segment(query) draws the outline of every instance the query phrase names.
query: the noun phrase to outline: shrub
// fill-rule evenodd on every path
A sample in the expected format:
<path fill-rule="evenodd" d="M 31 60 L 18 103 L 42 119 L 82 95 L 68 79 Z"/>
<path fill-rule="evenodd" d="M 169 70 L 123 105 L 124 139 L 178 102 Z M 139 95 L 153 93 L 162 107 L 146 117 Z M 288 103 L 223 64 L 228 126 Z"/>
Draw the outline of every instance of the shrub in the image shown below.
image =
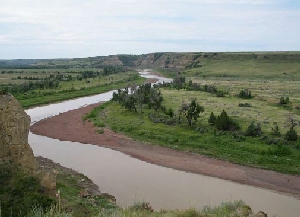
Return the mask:
<path fill-rule="evenodd" d="M 247 99 L 251 99 L 252 98 L 251 91 L 252 90 L 246 89 L 242 89 L 239 94 L 238 96 L 241 98 Z"/>
<path fill-rule="evenodd" d="M 286 133 L 285 137 L 287 141 L 297 141 L 298 137 L 297 132 L 292 128 L 290 128 L 290 130 L 286 132 Z"/>
<path fill-rule="evenodd" d="M 277 122 L 273 122 L 274 126 L 275 127 L 270 128 L 272 129 L 272 135 L 279 136 L 280 136 L 281 133 L 280 132 Z"/>
<path fill-rule="evenodd" d="M 281 138 L 267 138 L 266 141 L 267 144 L 270 145 L 277 145 L 282 144 L 283 140 L 282 142 L 283 139 Z"/>
<path fill-rule="evenodd" d="M 154 211 L 149 202 L 135 202 L 133 206 L 129 207 L 129 209 L 137 211 L 142 210 L 143 210 L 147 211 L 152 212 Z"/>
<path fill-rule="evenodd" d="M 252 107 L 252 104 L 248 103 L 239 103 L 239 107 Z"/>
<path fill-rule="evenodd" d="M 223 110 L 220 116 L 217 117 L 216 122 L 216 127 L 218 130 L 222 130 L 226 131 L 228 130 L 232 131 L 240 129 L 240 128 L 237 122 L 233 121 L 227 114 L 227 113 Z"/>
<path fill-rule="evenodd" d="M 208 120 L 208 123 L 212 124 L 210 125 L 215 125 L 217 117 L 216 119 L 216 117 L 212 111 Z"/>
<path fill-rule="evenodd" d="M 148 114 L 148 117 L 151 122 L 156 123 L 165 123 L 168 118 L 168 116 L 155 112 L 152 112 Z"/>
<path fill-rule="evenodd" d="M 245 141 L 246 139 L 242 132 L 238 132 L 236 131 L 232 133 L 232 138 L 236 140 L 238 142 Z"/>
<path fill-rule="evenodd" d="M 262 134 L 261 125 L 262 124 L 257 123 L 259 124 L 255 124 L 254 121 L 248 126 L 248 127 L 245 134 L 247 136 L 258 136 Z"/>
<path fill-rule="evenodd" d="M 170 117 L 172 118 L 172 116 L 173 118 L 175 114 L 172 108 L 169 108 L 169 109 L 166 114 Z"/>
<path fill-rule="evenodd" d="M 0 90 L 0 95 L 4 95 L 8 93 L 8 92 L 7 88 L 2 88 L 2 90 Z"/>
<path fill-rule="evenodd" d="M 197 127 L 197 129 L 196 127 L 194 131 L 197 132 L 198 132 L 202 134 L 209 132 L 207 131 L 209 130 L 204 127 Z"/>
<path fill-rule="evenodd" d="M 165 124 L 168 125 L 176 125 L 177 123 L 177 118 L 172 117 L 174 118 L 169 118 L 165 120 Z"/>
<path fill-rule="evenodd" d="M 225 97 L 225 92 L 223 91 L 218 90 L 216 93 L 216 96 L 219 97 Z"/>
<path fill-rule="evenodd" d="M 285 97 L 281 97 L 280 100 L 280 102 L 279 103 L 283 105 L 286 104 L 288 104 L 290 102 L 289 97 L 283 98 Z"/>

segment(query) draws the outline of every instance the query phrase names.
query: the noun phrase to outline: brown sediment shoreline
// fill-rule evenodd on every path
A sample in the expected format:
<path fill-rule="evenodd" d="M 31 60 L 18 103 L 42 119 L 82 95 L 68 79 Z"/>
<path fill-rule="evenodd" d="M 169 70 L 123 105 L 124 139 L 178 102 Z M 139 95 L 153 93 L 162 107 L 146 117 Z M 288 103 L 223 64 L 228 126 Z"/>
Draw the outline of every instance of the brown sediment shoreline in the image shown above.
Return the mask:
<path fill-rule="evenodd" d="M 123 135 L 115 133 L 109 129 L 105 129 L 103 134 L 99 134 L 95 132 L 96 129 L 91 122 L 83 121 L 82 118 L 86 113 L 90 112 L 93 108 L 100 104 L 96 104 L 69 111 L 47 119 L 38 122 L 31 126 L 31 132 L 64 141 L 71 141 L 96 145 L 109 148 L 120 151 L 133 157 L 144 161 L 162 166 L 184 171 L 211 176 L 240 183 L 268 189 L 276 191 L 290 194 L 300 199 L 300 176 L 288 175 L 266 170 L 237 165 L 229 162 L 207 157 L 202 155 L 188 152 L 179 151 L 154 145 L 150 145 L 143 142 L 133 140 Z"/>

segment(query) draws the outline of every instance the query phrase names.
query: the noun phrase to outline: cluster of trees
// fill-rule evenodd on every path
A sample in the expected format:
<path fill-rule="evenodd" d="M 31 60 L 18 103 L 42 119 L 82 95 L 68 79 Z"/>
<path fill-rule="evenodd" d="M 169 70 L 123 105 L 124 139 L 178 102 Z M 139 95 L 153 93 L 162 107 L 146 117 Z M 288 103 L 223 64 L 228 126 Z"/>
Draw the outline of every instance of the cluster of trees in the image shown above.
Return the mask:
<path fill-rule="evenodd" d="M 150 83 L 136 87 L 132 87 L 130 91 L 128 87 L 123 90 L 119 90 L 113 93 L 112 101 L 118 102 L 126 109 L 141 113 L 145 105 L 147 109 L 152 109 L 156 112 L 149 114 L 149 118 L 152 122 L 159 123 L 176 123 L 175 114 L 172 108 L 168 109 L 162 105 L 163 98 L 161 93 L 158 88 L 152 87 Z M 191 126 L 193 120 L 196 122 L 200 115 L 200 113 L 204 112 L 204 107 L 198 104 L 195 98 L 193 98 L 190 103 L 183 103 L 178 110 L 178 121 L 180 124 L 181 117 L 185 117 L 187 120 L 189 126 Z M 165 115 L 159 114 L 158 111 L 162 111 Z"/>
<path fill-rule="evenodd" d="M 240 129 L 239 123 L 230 118 L 224 110 L 223 110 L 219 116 L 215 116 L 213 112 L 212 111 L 208 120 L 208 123 L 216 127 L 216 129 L 224 131 L 235 131 Z M 285 141 L 297 141 L 298 139 L 297 130 L 296 132 L 295 128 L 298 124 L 293 118 L 289 117 L 287 121 L 289 129 L 286 133 L 284 137 Z M 262 136 L 263 134 L 262 127 L 260 123 L 256 123 L 252 121 L 244 133 L 240 132 L 242 135 L 255 137 L 258 136 Z M 277 123 L 278 122 L 274 122 L 274 127 L 272 127 L 272 131 L 271 135 L 275 136 L 276 137 L 280 137 L 281 135 L 279 127 Z M 271 143 L 274 143 L 275 140 L 270 139 L 272 140 L 267 140 Z M 275 141 L 278 142 L 278 140 Z"/>
<path fill-rule="evenodd" d="M 152 108 L 156 111 L 161 108 L 161 104 L 163 100 L 162 94 L 158 88 L 153 88 L 150 83 L 139 86 L 134 86 L 129 89 L 127 86 L 124 90 L 119 89 L 118 91 L 113 93 L 112 101 L 114 101 L 118 102 L 127 109 L 130 110 L 139 111 L 139 113 L 142 113 L 143 107 L 145 104 L 149 110 L 150 109 Z"/>
<path fill-rule="evenodd" d="M 117 66 L 107 65 L 109 66 L 105 66 L 104 65 L 102 74 L 105 75 L 116 74 L 121 72 L 125 72 L 129 70 L 128 69 L 122 66 Z"/>
<path fill-rule="evenodd" d="M 208 120 L 208 122 L 216 127 L 216 129 L 226 131 L 234 131 L 240 129 L 240 127 L 238 124 L 238 123 L 228 116 L 225 110 L 223 110 L 220 115 L 216 117 L 212 111 Z"/>
<path fill-rule="evenodd" d="M 176 114 L 173 109 L 162 106 L 163 97 L 157 86 L 153 87 L 149 84 L 146 84 L 139 87 L 126 88 L 123 90 L 119 90 L 113 94 L 112 101 L 118 102 L 126 109 L 141 113 L 143 108 L 154 109 L 155 112 L 151 112 L 147 115 L 151 121 L 155 123 L 164 123 L 169 125 L 180 124 L 182 119 L 185 118 L 187 122 L 188 126 L 192 126 L 197 120 L 204 111 L 204 107 L 198 104 L 195 98 L 192 98 L 189 103 L 183 103 L 178 109 L 178 113 Z M 211 112 L 208 122 L 218 130 L 223 131 L 239 132 L 239 138 L 245 136 L 250 136 L 254 137 L 263 135 L 262 127 L 260 123 L 251 122 L 245 132 L 240 132 L 241 127 L 237 121 L 228 116 L 227 112 L 223 110 L 220 115 L 216 116 Z M 297 133 L 295 129 L 297 125 L 296 121 L 291 118 L 288 120 L 289 128 L 284 137 L 285 141 L 297 141 L 298 137 Z M 272 127 L 272 135 L 276 137 L 280 137 L 280 131 L 277 123 L 274 123 L 274 127 Z M 251 97 L 251 92 L 247 90 L 243 90 L 243 97 L 247 98 Z M 179 79 L 175 82 L 181 83 L 184 79 Z M 244 106 L 251 106 L 251 104 L 241 105 Z M 170 84 L 161 84 L 165 86 Z M 193 83 L 189 82 L 189 86 Z"/>
<path fill-rule="evenodd" d="M 48 76 L 50 77 L 41 77 L 25 76 L 23 77 L 19 76 L 15 77 L 17 78 L 12 78 L 12 80 L 22 80 L 20 79 L 27 80 L 47 80 L 49 79 L 61 81 L 69 81 L 73 80 L 72 76 L 70 75 L 57 74 L 57 75 L 52 74 L 50 75 Z"/>
<path fill-rule="evenodd" d="M 116 74 L 121 72 L 125 72 L 129 70 L 128 69 L 121 66 L 112 66 L 108 65 L 103 67 L 102 71 L 83 71 L 79 73 L 81 74 L 76 76 L 77 80 L 80 80 L 85 79 L 98 77 L 104 75 Z"/>
<path fill-rule="evenodd" d="M 43 80 L 34 82 L 30 81 L 22 84 L 16 84 L 2 85 L 2 89 L 13 94 L 20 93 L 25 93 L 31 90 L 40 89 L 40 90 L 45 89 L 55 89 L 59 87 L 59 82 L 58 80 L 50 79 L 45 79 Z"/>
<path fill-rule="evenodd" d="M 214 94 L 218 97 L 224 97 L 228 92 L 222 90 L 218 90 L 216 86 L 215 85 L 211 85 L 205 84 L 206 85 L 201 85 L 197 83 L 193 83 L 192 80 L 188 80 L 190 81 L 187 83 L 185 77 L 179 75 L 172 81 L 174 82 L 158 84 L 158 86 L 163 87 L 174 88 L 178 90 L 178 91 L 182 89 L 189 91 L 199 91 L 206 92 Z"/>

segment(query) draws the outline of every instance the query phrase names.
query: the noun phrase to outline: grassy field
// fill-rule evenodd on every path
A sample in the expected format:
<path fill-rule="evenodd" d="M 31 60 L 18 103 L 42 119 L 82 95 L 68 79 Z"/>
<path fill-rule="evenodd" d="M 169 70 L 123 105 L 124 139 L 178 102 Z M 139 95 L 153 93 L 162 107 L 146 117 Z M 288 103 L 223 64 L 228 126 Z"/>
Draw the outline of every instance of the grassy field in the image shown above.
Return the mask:
<path fill-rule="evenodd" d="M 299 143 L 293 143 L 283 146 L 269 145 L 259 137 L 255 138 L 246 136 L 235 138 L 231 132 L 216 131 L 214 127 L 210 126 L 207 121 L 207 111 L 194 127 L 187 127 L 187 123 L 177 126 L 168 126 L 162 123 L 154 123 L 149 120 L 147 116 L 152 111 L 145 109 L 142 116 L 132 111 L 125 110 L 119 104 L 113 103 L 107 103 L 104 107 L 106 116 L 96 116 L 93 121 L 100 126 L 104 124 L 116 132 L 119 132 L 138 140 L 149 142 L 150 144 L 163 146 L 178 150 L 192 152 L 230 161 L 238 164 L 269 169 L 285 173 L 300 174 L 300 148 Z M 264 124 L 262 130 L 266 131 Z"/>
<path fill-rule="evenodd" d="M 182 103 L 189 102 L 191 98 L 195 98 L 205 109 L 194 126 L 188 127 L 186 123 L 180 125 L 170 126 L 160 123 L 153 123 L 148 118 L 148 114 L 154 111 L 144 108 L 142 115 L 126 110 L 116 103 L 109 103 L 105 104 L 106 117 L 96 115 L 93 121 L 98 122 L 98 126 L 105 125 L 117 132 L 123 133 L 138 140 L 146 141 L 154 145 L 159 145 L 185 151 L 194 152 L 244 165 L 263 168 L 291 174 L 300 174 L 300 142 L 284 142 L 285 133 L 289 130 L 288 118 L 293 118 L 298 125 L 300 118 L 300 72 L 296 61 L 296 67 L 285 64 L 283 68 L 277 68 L 279 63 L 272 66 L 263 59 L 261 64 L 255 63 L 258 67 L 256 75 L 254 72 L 256 67 L 244 65 L 244 74 L 239 73 L 244 61 L 248 62 L 251 60 L 239 60 L 235 61 L 229 60 L 225 61 L 230 69 L 230 76 L 217 76 L 223 74 L 218 69 L 224 68 L 224 64 L 207 63 L 207 67 L 211 67 L 212 72 L 207 72 L 207 76 L 197 75 L 197 69 L 187 69 L 180 74 L 186 77 L 186 83 L 190 80 L 203 86 L 207 84 L 216 86 L 218 90 L 226 91 L 225 97 L 218 97 L 214 94 L 200 91 L 190 91 L 165 88 L 160 88 L 164 100 L 162 105 L 173 110 L 178 114 L 178 109 Z M 219 116 L 223 109 L 229 116 L 239 123 L 241 130 L 237 133 L 218 131 L 207 122 L 211 112 Z M 264 135 L 256 137 L 244 136 L 245 132 L 252 121 L 260 124 Z M 247 89 L 251 90 L 253 98 L 249 99 L 242 99 L 237 96 L 242 89 Z M 293 73 L 293 78 L 282 79 L 281 74 L 276 78 L 274 70 L 278 72 L 283 70 L 289 73 Z M 271 134 L 276 122 L 282 135 L 276 136 Z M 280 97 L 290 97 L 290 103 L 283 105 L 279 104 Z M 249 103 L 252 107 L 239 107 L 239 103 Z M 282 145 L 274 145 L 273 140 L 284 141 Z M 299 125 L 294 128 L 300 136 Z M 286 70 L 289 66 L 290 70 Z"/>
<path fill-rule="evenodd" d="M 0 84 L 4 85 L 15 84 L 19 84 L 31 82 L 37 82 L 41 80 L 33 80 L 23 79 L 25 77 L 45 78 L 51 76 L 61 75 L 66 76 L 72 76 L 72 80 L 68 81 L 63 80 L 59 82 L 59 87 L 50 89 L 44 88 L 30 90 L 24 93 L 15 93 L 14 95 L 21 103 L 24 108 L 27 108 L 44 104 L 80 97 L 97 94 L 124 87 L 131 83 L 142 84 L 145 79 L 139 77 L 137 72 L 131 71 L 107 75 L 101 75 L 93 78 L 79 79 L 75 78 L 84 71 L 90 71 L 99 72 L 99 69 L 77 69 L 71 70 L 63 69 L 58 71 L 54 71 L 49 69 L 39 69 L 41 70 L 34 69 L 14 70 L 10 69 L 10 71 L 4 69 L 5 73 L 0 73 Z M 16 79 L 20 75 L 22 79 Z"/>
<path fill-rule="evenodd" d="M 179 71 L 186 77 L 197 77 L 203 79 L 208 79 L 228 80 L 237 79 L 242 80 L 246 79 L 265 80 L 300 80 L 300 52 L 237 52 L 233 53 L 227 52 L 225 53 L 194 53 L 194 60 L 185 65 L 185 69 Z M 166 75 L 173 77 L 175 76 L 174 70 L 168 71 L 167 69 L 161 70 Z"/>

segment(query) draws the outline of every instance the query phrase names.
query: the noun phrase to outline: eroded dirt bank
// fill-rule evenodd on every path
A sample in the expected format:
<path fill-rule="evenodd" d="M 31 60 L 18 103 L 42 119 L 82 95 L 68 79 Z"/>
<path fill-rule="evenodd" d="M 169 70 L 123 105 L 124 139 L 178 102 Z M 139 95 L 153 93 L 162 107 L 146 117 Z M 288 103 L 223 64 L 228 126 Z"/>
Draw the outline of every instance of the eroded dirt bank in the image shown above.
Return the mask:
<path fill-rule="evenodd" d="M 90 105 L 89 106 L 69 111 L 36 123 L 31 128 L 31 132 L 64 141 L 71 141 L 96 145 L 109 148 L 120 151 L 133 157 L 151 163 L 184 171 L 216 177 L 236 182 L 265 188 L 281 192 L 288 193 L 300 198 L 300 176 L 295 176 L 277 173 L 277 172 L 247 167 L 234 164 L 224 161 L 206 157 L 198 154 L 189 153 L 151 145 L 141 142 L 135 141 L 122 135 L 116 133 L 106 128 L 104 134 L 99 134 L 95 132 L 96 128 L 88 121 L 83 122 L 81 118 L 98 104 Z"/>

